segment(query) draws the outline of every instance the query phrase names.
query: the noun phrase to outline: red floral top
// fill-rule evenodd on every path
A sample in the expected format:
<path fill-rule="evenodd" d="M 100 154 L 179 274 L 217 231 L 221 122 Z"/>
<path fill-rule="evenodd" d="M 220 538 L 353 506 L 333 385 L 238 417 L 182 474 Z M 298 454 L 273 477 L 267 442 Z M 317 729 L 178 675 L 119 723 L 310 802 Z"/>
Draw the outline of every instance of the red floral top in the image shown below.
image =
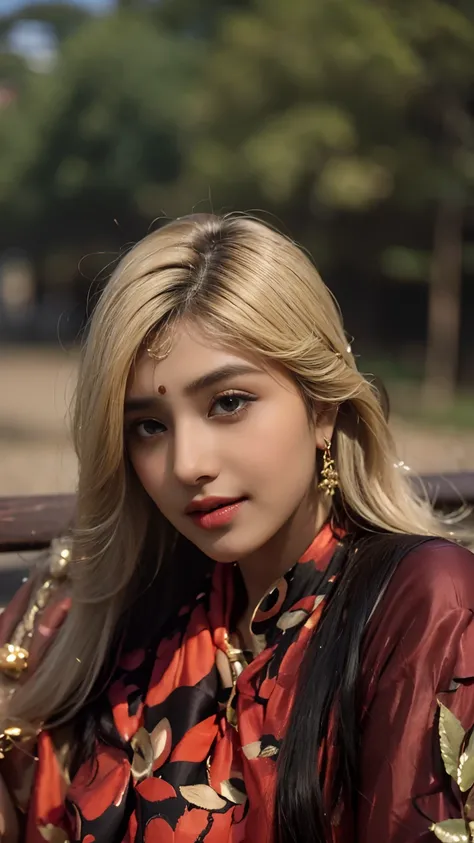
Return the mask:
<path fill-rule="evenodd" d="M 277 758 L 291 708 L 299 666 L 309 637 L 319 620 L 324 602 L 336 575 L 337 539 L 326 525 L 296 565 L 262 598 L 250 627 L 259 653 L 240 673 L 233 688 L 228 632 L 233 599 L 234 573 L 232 566 L 217 564 L 194 605 L 182 608 L 172 630 L 155 647 L 128 653 L 122 659 L 108 694 L 117 730 L 128 744 L 128 751 L 98 744 L 95 761 L 84 764 L 70 783 L 64 777 L 49 733 L 39 735 L 37 772 L 28 815 L 26 843 L 77 841 L 88 843 L 266 843 L 271 837 Z M 343 814 L 333 826 L 333 843 L 427 843 L 435 839 L 429 829 L 430 821 L 461 816 L 460 799 L 443 773 L 436 726 L 437 698 L 444 699 L 466 728 L 474 722 L 474 557 L 468 551 L 436 539 L 406 554 L 368 626 L 360 679 L 362 698 L 359 814 L 353 818 Z"/>

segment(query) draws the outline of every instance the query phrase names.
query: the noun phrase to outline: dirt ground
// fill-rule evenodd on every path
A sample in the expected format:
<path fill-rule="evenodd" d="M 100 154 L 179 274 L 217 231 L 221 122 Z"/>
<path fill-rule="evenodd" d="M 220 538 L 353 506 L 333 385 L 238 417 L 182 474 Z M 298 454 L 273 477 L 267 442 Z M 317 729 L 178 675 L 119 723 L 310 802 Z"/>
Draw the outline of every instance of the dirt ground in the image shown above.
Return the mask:
<path fill-rule="evenodd" d="M 68 435 L 68 410 L 73 396 L 77 358 L 76 352 L 35 349 L 0 348 L 0 496 L 61 493 L 75 490 L 76 463 Z M 391 423 L 398 445 L 399 457 L 416 472 L 448 472 L 462 470 L 474 470 L 474 432 L 462 432 L 418 427 L 395 418 Z"/>

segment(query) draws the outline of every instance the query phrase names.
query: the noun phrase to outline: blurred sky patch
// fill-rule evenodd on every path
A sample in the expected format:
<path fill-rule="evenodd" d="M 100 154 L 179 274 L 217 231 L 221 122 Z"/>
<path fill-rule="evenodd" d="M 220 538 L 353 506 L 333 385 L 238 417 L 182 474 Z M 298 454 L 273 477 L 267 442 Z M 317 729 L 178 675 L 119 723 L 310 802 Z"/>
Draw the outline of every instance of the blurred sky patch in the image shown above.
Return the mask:
<path fill-rule="evenodd" d="M 70 5 L 80 5 L 88 8 L 100 10 L 110 8 L 113 6 L 113 0 L 74 0 L 76 1 Z M 26 4 L 26 0 L 0 0 L 0 14 L 8 14 L 19 9 Z M 29 0 L 28 5 L 34 4 L 40 2 L 44 2 L 44 0 Z"/>
<path fill-rule="evenodd" d="M 49 28 L 33 21 L 22 21 L 11 31 L 8 41 L 10 50 L 28 58 L 36 70 L 49 70 L 54 59 L 56 50 L 56 43 Z M 0 0 L 0 15 L 6 15 L 14 13 L 26 5 L 35 5 L 46 0 Z M 113 0 L 76 0 L 70 5 L 79 5 L 97 12 L 105 11 L 113 6 Z"/>

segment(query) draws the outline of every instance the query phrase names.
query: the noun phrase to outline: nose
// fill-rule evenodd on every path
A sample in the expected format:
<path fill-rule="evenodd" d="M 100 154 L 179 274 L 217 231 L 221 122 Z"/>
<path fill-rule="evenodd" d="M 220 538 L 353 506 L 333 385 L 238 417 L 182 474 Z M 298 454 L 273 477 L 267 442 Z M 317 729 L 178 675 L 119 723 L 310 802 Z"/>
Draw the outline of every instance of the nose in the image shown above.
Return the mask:
<path fill-rule="evenodd" d="M 192 425 L 184 425 L 175 431 L 173 454 L 173 473 L 178 480 L 185 485 L 194 486 L 213 479 L 218 475 L 218 455 L 214 446 L 213 439 L 209 432 Z"/>

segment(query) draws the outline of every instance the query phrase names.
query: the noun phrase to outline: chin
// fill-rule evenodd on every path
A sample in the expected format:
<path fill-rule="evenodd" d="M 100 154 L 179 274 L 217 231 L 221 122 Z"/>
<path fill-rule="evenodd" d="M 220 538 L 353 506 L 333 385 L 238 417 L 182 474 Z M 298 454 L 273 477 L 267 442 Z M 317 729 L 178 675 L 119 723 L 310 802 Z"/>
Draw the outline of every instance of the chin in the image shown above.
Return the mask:
<path fill-rule="evenodd" d="M 256 552 L 265 543 L 265 539 L 252 542 L 247 541 L 239 541 L 235 538 L 233 541 L 230 533 L 226 536 L 217 537 L 213 540 L 210 536 L 208 541 L 195 542 L 202 552 L 211 559 L 216 562 L 226 564 L 231 564 L 243 559 Z"/>
<path fill-rule="evenodd" d="M 234 545 L 233 547 L 229 542 L 226 547 L 222 546 L 219 546 L 219 540 L 215 544 L 204 542 L 194 542 L 206 556 L 216 562 L 226 564 L 231 564 L 236 562 L 242 556 L 241 549 Z"/>
<path fill-rule="evenodd" d="M 214 562 L 222 564 L 233 564 L 237 562 L 239 557 L 235 554 L 230 554 L 232 555 L 217 552 L 217 551 L 208 552 L 207 550 L 204 550 L 206 556 L 214 561 Z"/>

